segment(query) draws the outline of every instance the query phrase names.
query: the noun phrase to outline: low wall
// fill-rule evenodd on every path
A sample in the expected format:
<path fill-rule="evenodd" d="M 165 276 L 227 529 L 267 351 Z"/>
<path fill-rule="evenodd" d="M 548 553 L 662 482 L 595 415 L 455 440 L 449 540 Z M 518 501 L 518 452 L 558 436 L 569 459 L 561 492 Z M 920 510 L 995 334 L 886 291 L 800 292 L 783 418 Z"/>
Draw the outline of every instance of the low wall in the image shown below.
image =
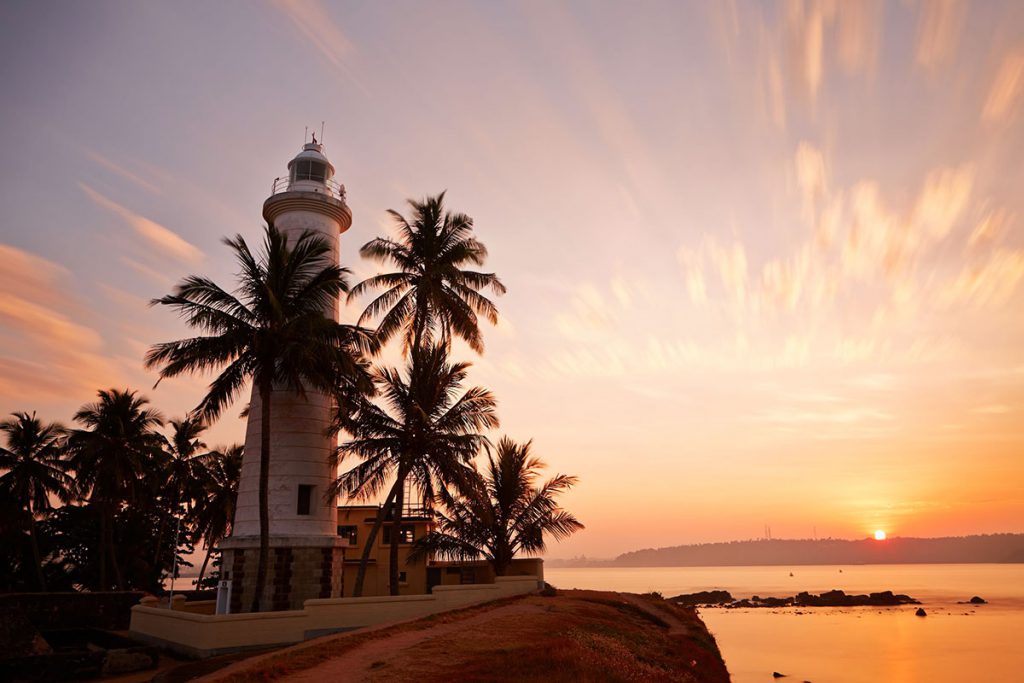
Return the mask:
<path fill-rule="evenodd" d="M 497 577 L 495 583 L 452 586 L 436 586 L 430 595 L 316 599 L 305 601 L 303 610 L 222 615 L 209 615 L 139 604 L 132 609 L 131 632 L 133 636 L 145 641 L 166 646 L 179 653 L 194 657 L 204 657 L 251 648 L 288 644 L 326 634 L 385 623 L 417 619 L 432 614 L 536 591 L 541 586 L 536 576 Z"/>

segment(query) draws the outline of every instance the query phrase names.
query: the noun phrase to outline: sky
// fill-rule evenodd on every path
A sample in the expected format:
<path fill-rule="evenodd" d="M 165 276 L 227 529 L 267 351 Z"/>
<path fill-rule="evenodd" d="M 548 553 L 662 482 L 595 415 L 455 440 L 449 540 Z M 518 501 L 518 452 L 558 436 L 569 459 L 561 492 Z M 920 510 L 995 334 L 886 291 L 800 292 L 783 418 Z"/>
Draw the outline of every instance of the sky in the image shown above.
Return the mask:
<path fill-rule="evenodd" d="M 464 2 L 64 2 L 3 0 L 0 11 L 0 413 L 27 410 L 64 423 L 103 386 L 137 388 L 170 418 L 196 406 L 208 377 L 156 382 L 140 361 L 148 345 L 187 334 L 172 312 L 146 306 L 191 272 L 230 284 L 235 268 L 222 236 L 259 237 L 262 202 L 301 145 L 306 127 L 319 129 L 355 217 L 341 239 L 342 260 L 357 281 L 379 271 L 358 257 L 358 246 L 393 229 L 385 210 L 445 189 L 450 208 L 470 214 L 491 255 L 487 264 L 507 285 L 498 326 L 485 329 L 486 354 L 457 353 L 474 364 L 470 380 L 497 393 L 503 434 L 527 441 L 555 472 L 579 475 L 579 485 L 562 500 L 588 528 L 548 551 L 551 557 L 606 557 L 637 548 L 761 537 L 767 524 L 776 538 L 954 535 L 1024 530 L 1024 67 L 1024 4 L 1017 2 Z M 211 428 L 210 444 L 242 441 L 245 426 L 234 409 Z"/>

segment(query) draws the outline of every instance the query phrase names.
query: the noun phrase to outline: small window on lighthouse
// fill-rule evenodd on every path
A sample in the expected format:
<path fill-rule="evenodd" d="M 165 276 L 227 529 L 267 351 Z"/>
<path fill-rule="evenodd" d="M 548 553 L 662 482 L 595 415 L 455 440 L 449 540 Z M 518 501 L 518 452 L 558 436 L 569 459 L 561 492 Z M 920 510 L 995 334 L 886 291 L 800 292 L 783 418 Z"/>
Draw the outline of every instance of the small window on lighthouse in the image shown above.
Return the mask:
<path fill-rule="evenodd" d="M 298 488 L 297 515 L 309 515 L 311 511 L 311 504 L 314 485 L 308 485 L 300 484 Z"/>

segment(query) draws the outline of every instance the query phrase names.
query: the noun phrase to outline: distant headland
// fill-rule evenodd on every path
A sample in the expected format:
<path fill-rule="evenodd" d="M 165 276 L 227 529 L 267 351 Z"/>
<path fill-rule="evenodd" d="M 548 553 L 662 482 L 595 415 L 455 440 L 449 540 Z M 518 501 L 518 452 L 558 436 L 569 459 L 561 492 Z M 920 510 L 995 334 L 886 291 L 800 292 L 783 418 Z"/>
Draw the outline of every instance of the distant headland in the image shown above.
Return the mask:
<path fill-rule="evenodd" d="M 577 558 L 547 561 L 548 567 L 627 567 L 805 565 L 874 564 L 1024 563 L 1024 534 L 1005 533 L 956 537 L 928 538 L 894 537 L 881 541 L 870 539 L 853 540 L 833 539 L 753 540 L 697 544 L 631 551 L 610 559 Z"/>

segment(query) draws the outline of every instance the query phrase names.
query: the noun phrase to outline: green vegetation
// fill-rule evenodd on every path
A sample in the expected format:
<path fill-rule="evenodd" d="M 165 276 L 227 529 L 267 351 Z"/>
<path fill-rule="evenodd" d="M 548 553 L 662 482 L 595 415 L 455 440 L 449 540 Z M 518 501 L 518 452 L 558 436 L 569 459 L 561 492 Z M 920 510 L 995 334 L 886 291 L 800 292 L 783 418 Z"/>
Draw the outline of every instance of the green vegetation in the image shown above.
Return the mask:
<path fill-rule="evenodd" d="M 163 420 L 145 398 L 130 390 L 109 389 L 98 392 L 98 401 L 83 405 L 74 418 L 81 428 L 69 430 L 55 424 L 45 426 L 33 415 L 18 413 L 0 425 L 6 444 L 0 451 L 0 506 L 0 591 L 140 589 L 160 593 L 163 579 L 171 573 L 175 560 L 201 542 L 211 543 L 231 525 L 230 510 L 209 508 L 208 501 L 230 490 L 231 506 L 237 489 L 237 474 L 229 482 L 222 476 L 232 460 L 240 460 L 240 447 L 207 451 L 199 439 L 203 426 L 185 419 L 172 421 L 173 432 L 162 435 Z M 171 521 L 181 520 L 182 534 L 171 533 Z M 187 514 L 203 509 L 204 516 Z"/>
<path fill-rule="evenodd" d="M 67 472 L 69 468 L 61 446 L 65 430 L 60 424 L 43 425 L 34 414 L 16 413 L 12 419 L 4 421 L 0 426 L 6 437 L 7 448 L 0 448 L 0 468 L 7 471 L 0 479 L 0 496 L 22 506 L 23 515 L 19 515 L 29 533 L 33 558 L 39 590 L 47 591 L 36 529 L 36 517 L 51 510 L 50 495 L 54 496 L 66 503 L 70 499 L 72 481 Z"/>
<path fill-rule="evenodd" d="M 364 400 L 345 428 L 352 438 L 342 443 L 337 452 L 338 461 L 352 457 L 360 459 L 361 463 L 339 476 L 333 490 L 359 500 L 377 496 L 388 481 L 394 479 L 387 499 L 394 499 L 395 516 L 403 509 L 404 482 L 411 477 L 427 507 L 450 483 L 467 479 L 473 472 L 469 465 L 486 441 L 480 431 L 498 426 L 493 394 L 481 387 L 473 387 L 459 395 L 469 367 L 468 363 L 449 364 L 445 346 L 436 344 L 417 353 L 416 360 L 408 362 L 404 374 L 394 369 L 376 368 L 374 378 L 380 397 L 380 404 Z M 379 513 L 365 546 L 354 588 L 354 596 L 361 596 L 367 561 L 385 516 Z M 391 535 L 391 594 L 397 594 L 397 532 Z"/>
<path fill-rule="evenodd" d="M 585 528 L 573 515 L 557 506 L 556 497 L 576 483 L 575 476 L 558 475 L 538 486 L 536 480 L 544 464 L 530 453 L 531 443 L 518 444 L 506 437 L 501 439 L 497 447 L 497 456 L 487 453 L 487 469 L 485 475 L 471 469 L 463 479 L 456 482 L 454 495 L 442 488 L 440 496 L 445 512 L 437 513 L 437 527 L 418 541 L 411 557 L 435 556 L 456 560 L 471 560 L 482 556 L 492 565 L 496 576 L 504 576 L 516 553 L 538 554 L 545 549 L 545 534 L 559 540 Z"/>
<path fill-rule="evenodd" d="M 355 286 L 349 295 L 350 299 L 372 291 L 384 290 L 367 305 L 360 318 L 361 323 L 380 316 L 375 335 L 381 346 L 401 332 L 403 353 L 410 356 L 408 395 L 414 402 L 400 408 L 409 417 L 415 410 L 423 414 L 417 420 L 425 425 L 438 419 L 443 430 L 443 416 L 435 411 L 443 405 L 439 398 L 430 395 L 431 386 L 420 388 L 414 385 L 421 380 L 437 388 L 444 388 L 431 374 L 447 366 L 443 356 L 450 350 L 453 337 L 458 337 L 480 354 L 484 348 L 478 317 L 482 315 L 493 324 L 498 320 L 497 307 L 480 292 L 488 289 L 500 295 L 506 290 L 496 274 L 469 270 L 466 266 L 482 266 L 487 256 L 486 247 L 473 235 L 473 220 L 465 214 L 444 211 L 444 192 L 436 196 L 409 203 L 413 211 L 411 222 L 396 211 L 389 211 L 398 229 L 398 239 L 379 237 L 365 244 L 360 250 L 361 256 L 396 267 L 395 271 L 371 277 Z M 426 469 L 432 469 L 442 490 L 451 481 L 444 475 L 455 471 L 429 462 L 434 456 L 426 455 L 423 447 L 406 440 L 402 451 L 393 455 L 400 465 L 395 470 L 396 481 L 379 512 L 370 539 L 371 544 L 386 515 L 400 520 L 407 476 L 416 471 L 420 461 Z M 398 534 L 392 534 L 389 549 L 389 589 L 392 596 L 399 593 Z M 361 595 L 369 554 L 364 551 L 354 588 L 354 595 Z M 498 426 L 496 418 L 491 422 L 467 426 L 473 429 Z M 432 506 L 433 496 L 421 488 L 425 507 Z M 339 450 L 339 462 L 352 451 Z M 416 429 L 414 422 L 403 422 L 411 430 Z"/>

